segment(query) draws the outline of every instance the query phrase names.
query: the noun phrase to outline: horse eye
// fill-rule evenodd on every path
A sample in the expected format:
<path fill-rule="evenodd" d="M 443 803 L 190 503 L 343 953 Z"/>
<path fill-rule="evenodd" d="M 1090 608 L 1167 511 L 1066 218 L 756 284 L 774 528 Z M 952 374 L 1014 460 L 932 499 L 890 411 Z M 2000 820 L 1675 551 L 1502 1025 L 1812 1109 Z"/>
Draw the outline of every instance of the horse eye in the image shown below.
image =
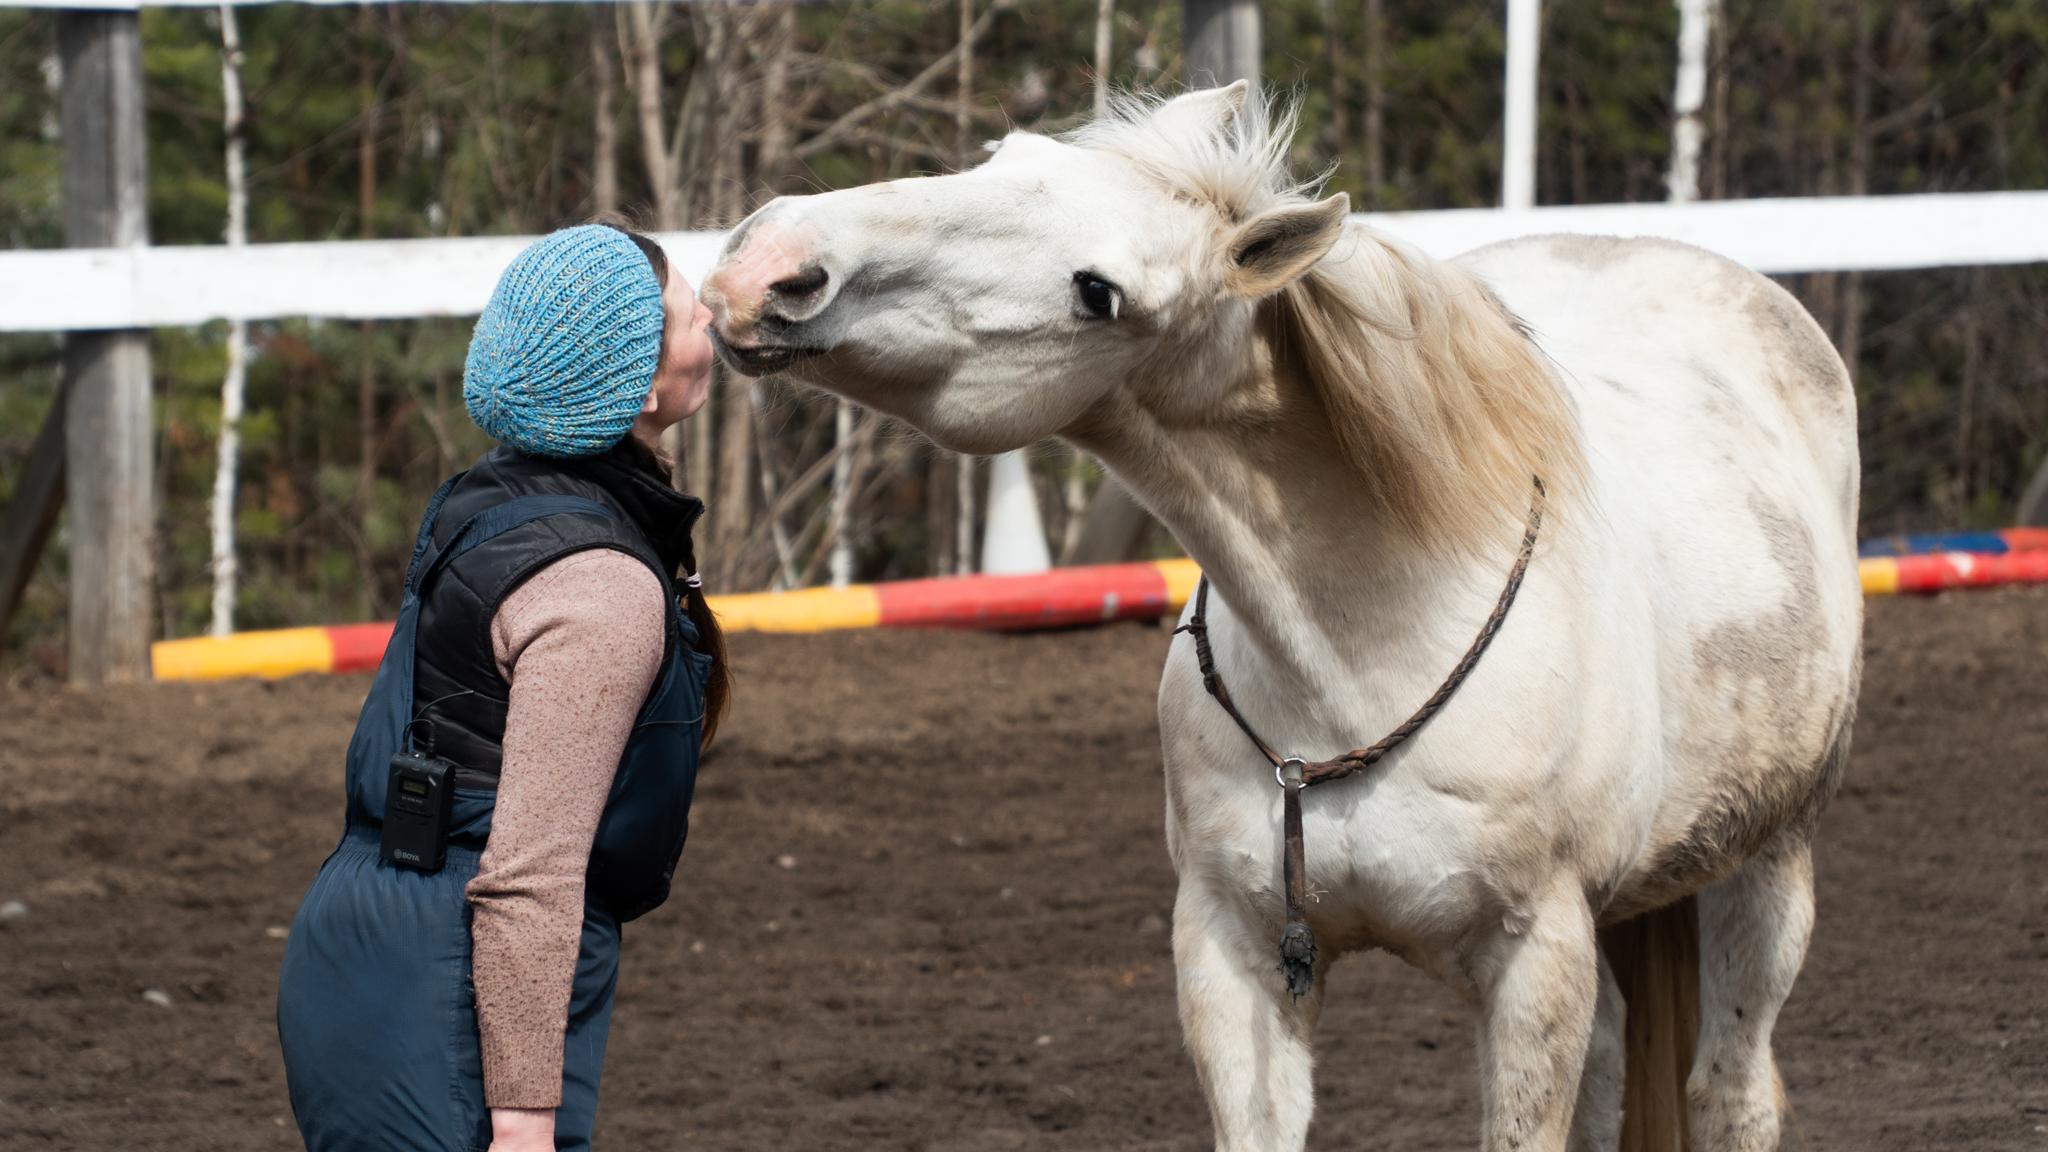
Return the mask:
<path fill-rule="evenodd" d="M 1073 277 L 1081 307 L 1094 318 L 1115 319 L 1120 311 L 1121 292 L 1114 284 L 1092 273 L 1078 271 Z"/>

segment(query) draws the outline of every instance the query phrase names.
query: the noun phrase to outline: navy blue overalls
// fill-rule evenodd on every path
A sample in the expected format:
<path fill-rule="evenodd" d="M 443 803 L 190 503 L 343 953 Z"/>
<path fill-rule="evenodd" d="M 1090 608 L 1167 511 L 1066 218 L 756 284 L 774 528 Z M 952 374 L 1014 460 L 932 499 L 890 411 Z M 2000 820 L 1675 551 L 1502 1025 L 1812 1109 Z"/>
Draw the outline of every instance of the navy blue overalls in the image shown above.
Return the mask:
<path fill-rule="evenodd" d="M 586 910 L 567 1024 L 561 1105 L 556 1114 L 557 1148 L 582 1150 L 590 1145 L 617 970 L 621 925 L 662 903 L 682 848 L 698 760 L 709 657 L 697 651 L 698 632 L 676 606 L 672 576 L 676 562 L 688 563 L 688 529 L 703 505 L 668 491 L 631 460 L 544 461 L 500 448 L 442 487 L 426 511 L 413 554 L 399 617 L 347 753 L 345 826 L 341 842 L 321 867 L 291 927 L 280 977 L 278 1023 L 293 1110 L 311 1152 L 484 1150 L 490 1141 L 471 973 L 470 911 L 465 896 L 490 831 L 505 696 L 481 621 L 520 580 L 563 554 L 587 547 L 619 547 L 655 566 L 670 603 L 666 658 L 624 752 L 596 834 L 586 884 Z M 381 820 L 391 757 L 407 747 L 444 756 L 458 765 L 446 865 L 432 874 L 395 866 L 380 857 Z M 415 698 L 416 673 L 449 679 L 438 664 L 422 664 L 422 606 L 442 604 L 427 641 L 457 650 L 456 666 L 489 670 L 500 691 L 447 691 L 448 703 Z M 467 513 L 456 528 L 442 521 L 447 506 Z"/>

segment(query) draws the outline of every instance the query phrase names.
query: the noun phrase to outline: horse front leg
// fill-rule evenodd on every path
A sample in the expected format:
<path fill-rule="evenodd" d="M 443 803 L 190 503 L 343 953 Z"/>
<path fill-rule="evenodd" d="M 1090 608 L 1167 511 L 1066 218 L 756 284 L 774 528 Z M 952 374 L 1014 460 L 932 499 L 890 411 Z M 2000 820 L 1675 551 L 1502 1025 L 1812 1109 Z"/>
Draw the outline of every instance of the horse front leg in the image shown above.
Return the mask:
<path fill-rule="evenodd" d="M 1596 950 L 1599 982 L 1594 1018 L 1571 1127 L 1570 1152 L 1618 1152 L 1620 1142 L 1626 1072 L 1625 1053 L 1626 1007 L 1621 988 L 1604 953 Z"/>
<path fill-rule="evenodd" d="M 1314 992 L 1298 1001 L 1288 995 L 1278 966 L 1277 933 L 1243 910 L 1242 899 L 1222 899 L 1205 883 L 1184 877 L 1176 896 L 1173 937 L 1180 1018 L 1211 1111 L 1217 1152 L 1296 1152 L 1304 1146 L 1313 1108 L 1311 1032 L 1319 1009 L 1323 981 L 1319 978 Z"/>
<path fill-rule="evenodd" d="M 1511 909 L 1482 939 L 1469 962 L 1481 988 L 1484 1013 L 1480 1047 L 1484 1150 L 1488 1152 L 1565 1152 L 1599 1001 L 1599 965 L 1593 918 L 1581 892 L 1562 883 L 1555 892 L 1525 908 Z"/>

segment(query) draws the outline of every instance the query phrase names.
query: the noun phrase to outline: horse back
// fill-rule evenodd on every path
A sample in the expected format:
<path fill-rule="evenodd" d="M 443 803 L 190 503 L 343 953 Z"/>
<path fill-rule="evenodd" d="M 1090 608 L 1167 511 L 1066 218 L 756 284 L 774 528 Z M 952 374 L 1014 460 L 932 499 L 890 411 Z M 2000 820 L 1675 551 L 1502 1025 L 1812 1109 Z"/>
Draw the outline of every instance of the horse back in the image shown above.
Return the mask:
<path fill-rule="evenodd" d="M 1483 249 L 1463 259 L 1527 325 L 1577 406 L 1592 479 L 1587 513 L 1576 543 L 1588 590 L 1583 610 L 1628 618 L 1606 658 L 1656 693 L 1656 763 L 1614 766 L 1656 798 L 1637 856 L 1617 885 L 1609 916 L 1627 915 L 1691 892 L 1735 866 L 1783 828 L 1809 828 L 1837 784 L 1846 755 L 1860 669 L 1861 597 L 1855 550 L 1858 474 L 1855 397 L 1848 373 L 1820 327 L 1790 295 L 1766 278 L 1704 250 L 1670 242 L 1569 236 L 1525 239 Z"/>

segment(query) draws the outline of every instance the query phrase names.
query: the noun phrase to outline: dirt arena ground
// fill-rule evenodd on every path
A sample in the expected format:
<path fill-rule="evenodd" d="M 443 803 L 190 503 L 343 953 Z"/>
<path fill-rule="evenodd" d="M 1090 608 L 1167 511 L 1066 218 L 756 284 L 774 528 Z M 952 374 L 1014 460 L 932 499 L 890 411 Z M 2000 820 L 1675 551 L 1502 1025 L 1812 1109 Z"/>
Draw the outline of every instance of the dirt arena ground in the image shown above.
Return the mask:
<path fill-rule="evenodd" d="M 676 898 L 629 931 L 599 1142 L 608 1149 L 1200 1149 L 1208 1120 L 1177 1034 L 1167 927 L 1173 886 L 1161 839 L 1159 761 L 1151 701 L 1166 640 L 1156 627 L 1126 626 L 1048 637 L 855 633 L 821 638 L 736 637 L 741 705 L 705 771 Z M 365 681 L 309 678 L 274 684 L 144 687 L 89 696 L 52 689 L 0 692 L 0 901 L 27 905 L 0 916 L 0 1149 L 284 1149 L 293 1147 L 271 1010 L 284 925 L 339 828 L 339 761 Z M 2048 594 L 1983 592 L 1873 603 L 1856 758 L 1819 848 L 1820 925 L 1809 963 L 1779 1028 L 1781 1062 L 1806 1148 L 1823 1150 L 2048 1149 Z M 1393 960 L 1374 955 L 1338 966 L 1322 1031 L 1316 1148 L 1467 1149 L 1477 1142 L 1471 1011 Z"/>

